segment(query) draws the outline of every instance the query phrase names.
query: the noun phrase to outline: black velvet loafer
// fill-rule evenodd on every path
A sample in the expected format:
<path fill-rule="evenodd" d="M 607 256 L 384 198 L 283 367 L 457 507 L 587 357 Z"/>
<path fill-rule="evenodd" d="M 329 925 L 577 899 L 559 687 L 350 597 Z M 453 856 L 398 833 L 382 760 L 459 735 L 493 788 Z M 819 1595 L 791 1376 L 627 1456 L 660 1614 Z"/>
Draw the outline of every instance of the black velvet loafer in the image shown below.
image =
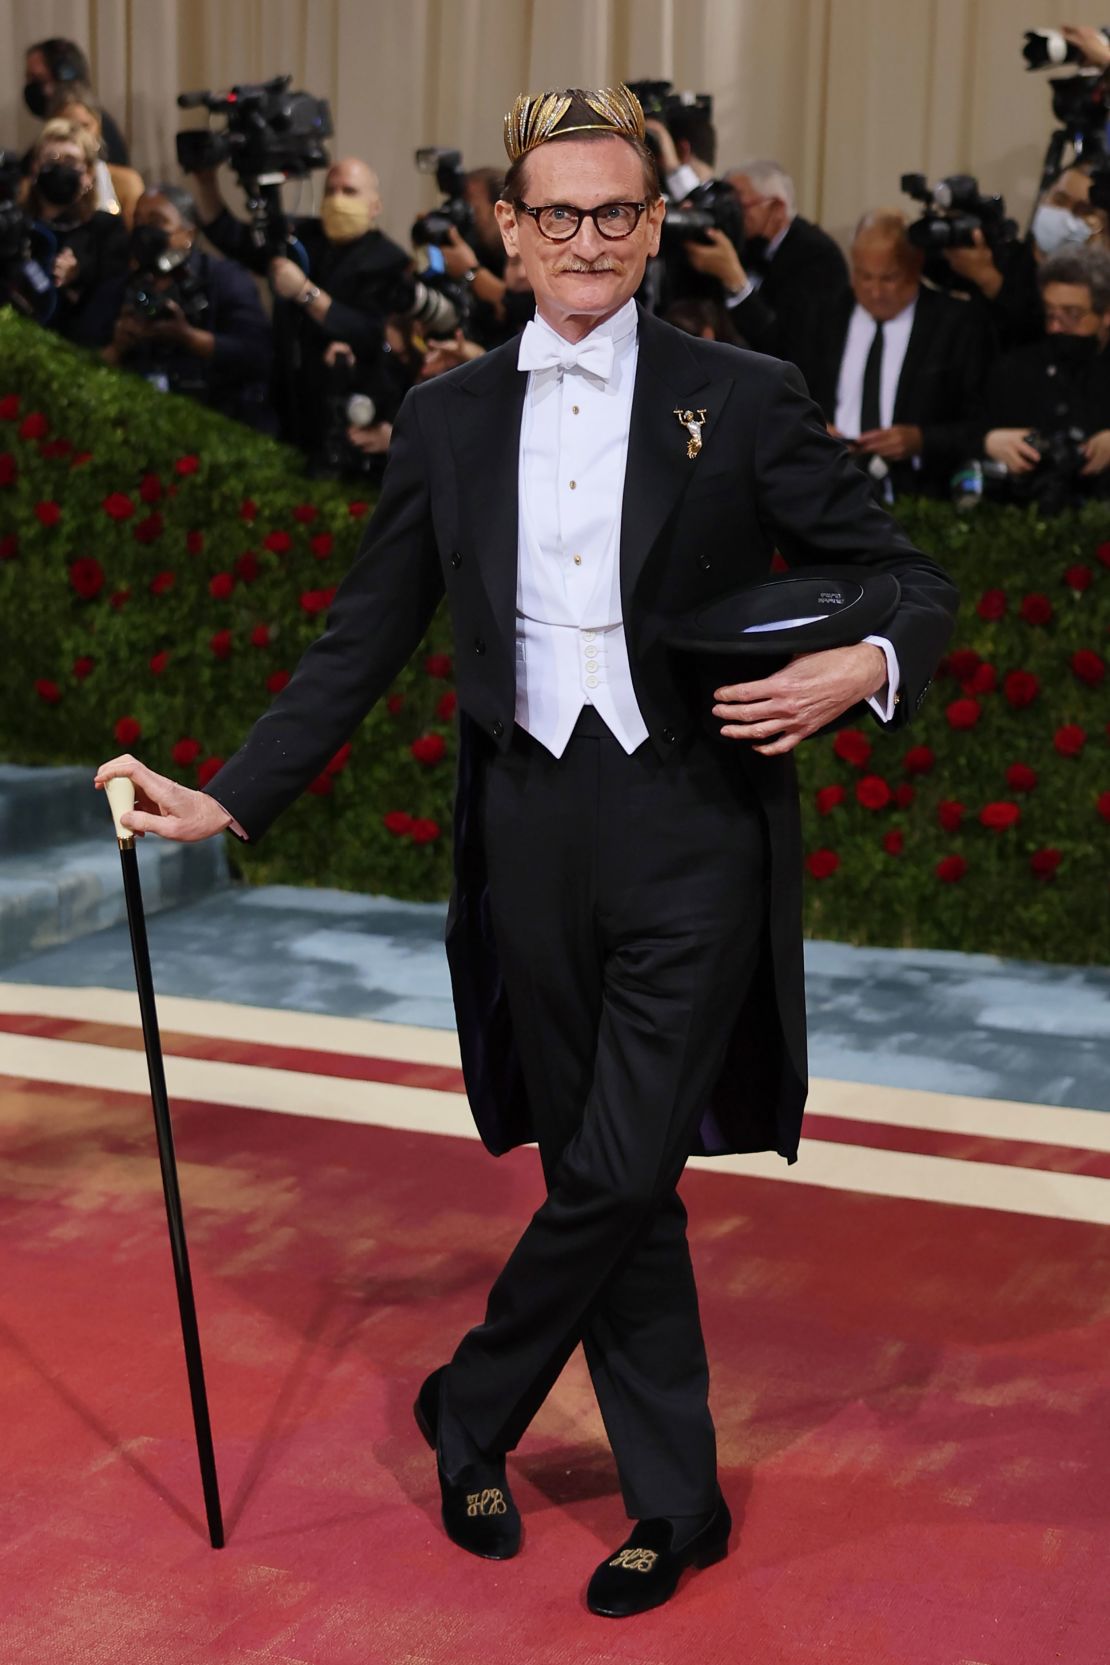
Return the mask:
<path fill-rule="evenodd" d="M 448 1536 L 456 1545 L 482 1558 L 501 1560 L 513 1557 L 520 1548 L 522 1529 L 521 1518 L 508 1487 L 504 1457 L 484 1459 L 466 1465 L 454 1479 L 449 1478 L 444 1468 L 438 1444 L 442 1381 L 446 1366 L 441 1366 L 424 1381 L 414 1405 L 414 1416 L 421 1433 L 435 1453 L 442 1503 L 442 1520 Z"/>
<path fill-rule="evenodd" d="M 624 1544 L 594 1570 L 587 1591 L 587 1606 L 596 1615 L 618 1618 L 641 1613 L 664 1604 L 674 1593 L 683 1571 L 689 1567 L 704 1568 L 725 1557 L 733 1520 L 722 1496 L 713 1515 L 703 1528 L 677 1552 L 670 1548 L 674 1531 L 670 1521 L 662 1518 L 639 1521 Z"/>

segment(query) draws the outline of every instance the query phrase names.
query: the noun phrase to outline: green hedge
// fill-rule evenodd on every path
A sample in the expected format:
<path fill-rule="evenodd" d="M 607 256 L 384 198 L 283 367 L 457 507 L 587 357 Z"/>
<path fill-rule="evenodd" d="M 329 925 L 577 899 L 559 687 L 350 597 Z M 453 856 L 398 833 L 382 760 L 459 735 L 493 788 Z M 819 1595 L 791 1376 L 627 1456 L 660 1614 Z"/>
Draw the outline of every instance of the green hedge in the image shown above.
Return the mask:
<path fill-rule="evenodd" d="M 6 642 L 0 677 L 0 753 L 16 762 L 91 762 L 127 748 L 176 778 L 202 782 L 232 749 L 321 625 L 329 593 L 353 556 L 368 507 L 343 486 L 306 479 L 296 455 L 196 407 L 100 368 L 8 313 L 0 313 L 0 597 Z M 965 597 L 955 644 L 912 731 L 893 737 L 872 728 L 804 746 L 799 757 L 809 866 L 807 928 L 811 934 L 875 944 L 913 944 L 1079 962 L 1104 960 L 1110 936 L 1110 717 L 1104 661 L 1110 617 L 1110 514 L 1098 506 L 1046 523 L 1023 511 L 984 508 L 966 520 L 939 503 L 911 503 L 900 515 L 911 536 L 948 566 Z M 389 697 L 257 851 L 235 844 L 231 855 L 250 880 L 339 885 L 415 899 L 447 893 L 454 729 L 449 627 L 443 615 Z"/>

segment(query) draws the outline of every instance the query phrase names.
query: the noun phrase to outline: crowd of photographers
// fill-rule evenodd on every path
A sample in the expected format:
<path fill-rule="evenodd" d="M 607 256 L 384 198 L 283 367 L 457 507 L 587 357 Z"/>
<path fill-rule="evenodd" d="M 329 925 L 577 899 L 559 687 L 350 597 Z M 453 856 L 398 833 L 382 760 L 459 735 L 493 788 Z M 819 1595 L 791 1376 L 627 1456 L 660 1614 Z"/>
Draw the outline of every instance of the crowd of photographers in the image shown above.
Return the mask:
<path fill-rule="evenodd" d="M 116 366 L 301 447 L 318 473 L 376 475 L 388 449 L 391 420 L 409 387 L 513 338 L 533 312 L 520 264 L 507 259 L 495 219 L 504 174 L 493 166 L 464 169 L 458 152 L 419 151 L 416 165 L 435 174 L 443 202 L 412 227 L 409 250 L 385 234 L 378 178 L 365 160 L 329 160 L 327 103 L 288 88 L 288 77 L 225 94 L 184 94 L 179 101 L 224 117 L 225 125 L 181 132 L 177 151 L 185 182 L 145 182 L 131 166 L 120 129 L 94 96 L 87 59 L 73 42 L 51 38 L 28 49 L 23 98 L 43 127 L 25 156 L 0 151 L 0 297 Z M 1055 117 L 1039 193 L 1025 236 L 973 179 L 958 175 L 931 187 L 921 175 L 902 175 L 901 189 L 921 211 L 868 210 L 858 221 L 846 260 L 834 238 L 796 213 L 792 179 L 769 158 L 719 171 L 710 99 L 675 94 L 667 82 L 636 83 L 669 206 L 660 257 L 650 262 L 640 301 L 686 331 L 777 355 L 797 363 L 826 419 L 887 503 L 906 493 L 950 496 L 965 507 L 988 495 L 1033 502 L 1049 512 L 1089 496 L 1110 497 L 1110 182 L 1103 75 L 1110 79 L 1110 30 L 1028 31 L 1024 56 L 1032 69 L 1067 62 L 1074 72 L 1052 81 Z M 319 215 L 286 216 L 279 182 L 324 171 Z M 228 162 L 244 197 L 246 219 L 222 200 L 217 169 Z"/>

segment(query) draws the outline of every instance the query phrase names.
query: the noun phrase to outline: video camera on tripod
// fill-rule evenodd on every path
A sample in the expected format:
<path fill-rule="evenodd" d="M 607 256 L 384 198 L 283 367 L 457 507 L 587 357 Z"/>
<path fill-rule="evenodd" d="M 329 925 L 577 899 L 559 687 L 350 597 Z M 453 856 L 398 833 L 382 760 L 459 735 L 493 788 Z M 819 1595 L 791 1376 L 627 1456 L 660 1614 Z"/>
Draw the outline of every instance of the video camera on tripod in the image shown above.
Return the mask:
<path fill-rule="evenodd" d="M 227 119 L 223 129 L 186 129 L 176 135 L 177 160 L 186 174 L 212 170 L 227 162 L 245 191 L 255 245 L 272 257 L 290 253 L 289 227 L 281 202 L 281 185 L 288 179 L 305 177 L 312 171 L 329 166 L 330 157 L 324 141 L 334 134 L 329 103 L 302 90 L 290 90 L 291 75 L 278 75 L 263 83 L 237 85 L 221 93 L 205 90 L 181 93 L 176 101 L 181 109 L 201 108 Z"/>

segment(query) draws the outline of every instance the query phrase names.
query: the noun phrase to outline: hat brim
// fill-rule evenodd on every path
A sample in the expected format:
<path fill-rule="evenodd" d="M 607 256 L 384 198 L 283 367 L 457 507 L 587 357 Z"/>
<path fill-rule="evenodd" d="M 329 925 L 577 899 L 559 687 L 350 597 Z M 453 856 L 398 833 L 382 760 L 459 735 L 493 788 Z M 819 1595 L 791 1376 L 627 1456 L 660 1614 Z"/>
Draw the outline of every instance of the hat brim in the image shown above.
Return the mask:
<path fill-rule="evenodd" d="M 893 572 L 851 567 L 821 569 L 821 573 L 791 572 L 727 593 L 673 620 L 663 633 L 664 643 L 677 652 L 698 655 L 780 658 L 856 643 L 881 630 L 896 611 L 902 590 Z"/>

